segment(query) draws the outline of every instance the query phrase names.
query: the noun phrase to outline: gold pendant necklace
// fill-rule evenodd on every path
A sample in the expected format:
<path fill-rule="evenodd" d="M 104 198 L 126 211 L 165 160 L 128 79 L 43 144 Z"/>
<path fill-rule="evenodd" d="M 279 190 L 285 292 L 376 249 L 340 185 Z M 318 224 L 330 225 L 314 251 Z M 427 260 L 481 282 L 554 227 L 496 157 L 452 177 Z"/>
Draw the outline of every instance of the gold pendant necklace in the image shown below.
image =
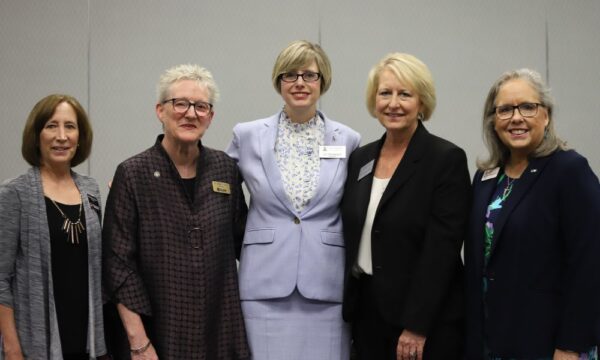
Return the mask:
<path fill-rule="evenodd" d="M 64 220 L 63 224 L 62 229 L 67 235 L 67 241 L 69 241 L 73 244 L 79 244 L 79 236 L 85 229 L 81 221 L 81 217 L 82 205 L 83 201 L 82 199 L 79 205 L 79 210 L 78 219 L 74 222 L 70 220 L 53 199 L 50 199 L 60 213 Z"/>

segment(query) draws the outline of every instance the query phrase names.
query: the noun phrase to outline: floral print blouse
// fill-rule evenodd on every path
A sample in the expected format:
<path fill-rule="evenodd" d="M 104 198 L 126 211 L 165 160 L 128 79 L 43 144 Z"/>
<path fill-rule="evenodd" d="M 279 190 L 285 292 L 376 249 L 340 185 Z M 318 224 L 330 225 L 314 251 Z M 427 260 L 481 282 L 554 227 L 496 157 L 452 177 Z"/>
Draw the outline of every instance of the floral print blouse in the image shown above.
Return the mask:
<path fill-rule="evenodd" d="M 320 167 L 319 146 L 323 145 L 324 141 L 325 127 L 324 120 L 317 115 L 306 123 L 293 123 L 283 110 L 279 120 L 277 138 L 275 147 L 277 163 L 282 176 L 284 188 L 296 211 L 301 212 L 308 204 L 315 193 L 318 184 Z"/>

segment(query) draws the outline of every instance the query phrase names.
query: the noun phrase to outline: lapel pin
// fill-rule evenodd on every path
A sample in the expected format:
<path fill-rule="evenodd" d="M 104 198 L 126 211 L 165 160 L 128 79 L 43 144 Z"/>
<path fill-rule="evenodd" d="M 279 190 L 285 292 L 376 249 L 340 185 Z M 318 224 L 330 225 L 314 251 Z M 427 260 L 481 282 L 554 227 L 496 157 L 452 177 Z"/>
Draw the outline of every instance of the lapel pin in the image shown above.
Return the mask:
<path fill-rule="evenodd" d="M 160 176 L 160 172 L 158 171 L 156 171 L 153 173 L 154 177 L 159 178 Z"/>

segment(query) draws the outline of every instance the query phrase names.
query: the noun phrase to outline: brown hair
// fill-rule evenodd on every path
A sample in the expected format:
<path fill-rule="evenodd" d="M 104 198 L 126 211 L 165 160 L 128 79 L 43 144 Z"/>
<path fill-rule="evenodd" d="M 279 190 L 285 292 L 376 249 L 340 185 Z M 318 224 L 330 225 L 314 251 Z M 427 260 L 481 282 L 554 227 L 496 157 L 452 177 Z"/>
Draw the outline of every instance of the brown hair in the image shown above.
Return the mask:
<path fill-rule="evenodd" d="M 33 108 L 29 115 L 23 131 L 22 150 L 22 156 L 32 166 L 41 166 L 41 156 L 39 146 L 40 138 L 40 134 L 44 126 L 53 115 L 59 104 L 63 103 L 67 103 L 72 107 L 76 114 L 79 133 L 79 138 L 77 150 L 71 162 L 71 166 L 77 166 L 88 158 L 91 152 L 93 137 L 93 132 L 87 114 L 79 102 L 72 96 L 61 94 L 51 94 L 38 101 Z"/>

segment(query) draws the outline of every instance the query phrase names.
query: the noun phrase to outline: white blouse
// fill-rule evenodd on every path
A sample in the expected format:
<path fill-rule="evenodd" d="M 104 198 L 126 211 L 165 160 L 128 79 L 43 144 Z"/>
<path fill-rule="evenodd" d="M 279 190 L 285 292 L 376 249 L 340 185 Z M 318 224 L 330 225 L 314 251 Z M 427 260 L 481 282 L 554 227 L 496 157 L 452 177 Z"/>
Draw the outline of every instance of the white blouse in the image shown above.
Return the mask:
<path fill-rule="evenodd" d="M 370 199 L 364 225 L 362 231 L 357 261 L 358 273 L 365 273 L 371 275 L 373 274 L 372 265 L 371 240 L 371 233 L 375 214 L 382 196 L 391 178 L 383 179 L 373 177 L 373 181 L 371 189 Z"/>

